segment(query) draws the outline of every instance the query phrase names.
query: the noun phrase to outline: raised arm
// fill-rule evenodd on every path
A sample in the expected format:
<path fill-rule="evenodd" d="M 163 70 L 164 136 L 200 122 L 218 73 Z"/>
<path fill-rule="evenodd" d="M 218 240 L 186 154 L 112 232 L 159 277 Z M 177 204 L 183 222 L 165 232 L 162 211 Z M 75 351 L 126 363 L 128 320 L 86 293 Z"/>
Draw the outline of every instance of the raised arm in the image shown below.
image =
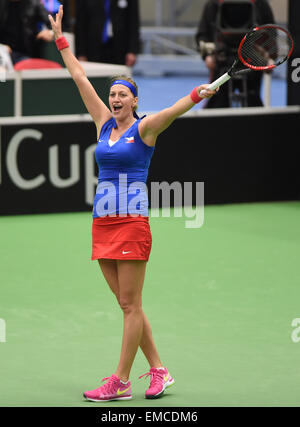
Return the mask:
<path fill-rule="evenodd" d="M 80 63 L 74 55 L 69 47 L 60 50 L 64 62 L 73 79 L 79 90 L 81 97 L 97 128 L 97 136 L 99 136 L 100 129 L 105 122 L 112 117 L 112 115 L 109 109 L 100 98 L 91 84 L 88 79 L 83 68 Z M 55 36 L 55 40 L 62 36 L 62 28 L 63 6 L 60 6 L 59 11 L 56 15 L 56 19 L 54 20 L 51 15 L 48 16 Z"/>
<path fill-rule="evenodd" d="M 148 116 L 142 120 L 139 125 L 139 131 L 140 135 L 143 140 L 147 145 L 154 146 L 157 138 L 159 134 L 169 127 L 174 120 L 192 108 L 195 104 L 191 97 L 191 94 L 190 94 L 180 99 L 174 104 L 170 107 L 163 110 L 157 113 Z M 195 90 L 197 95 L 196 96 L 200 97 L 199 93 L 205 89 L 204 96 L 205 98 L 209 98 L 214 95 L 216 91 L 207 90 L 208 84 L 205 84 L 200 86 Z"/>

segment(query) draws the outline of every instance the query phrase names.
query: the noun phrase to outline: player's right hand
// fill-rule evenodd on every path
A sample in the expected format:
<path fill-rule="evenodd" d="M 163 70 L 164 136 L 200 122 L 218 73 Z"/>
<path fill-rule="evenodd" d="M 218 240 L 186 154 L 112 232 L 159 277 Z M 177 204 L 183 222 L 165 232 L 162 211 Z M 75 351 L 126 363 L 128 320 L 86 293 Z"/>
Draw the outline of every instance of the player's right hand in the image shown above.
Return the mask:
<path fill-rule="evenodd" d="M 61 5 L 57 14 L 56 15 L 56 19 L 55 21 L 51 15 L 48 15 L 54 34 L 55 39 L 56 39 L 62 36 L 62 26 L 63 10 L 63 6 Z"/>
<path fill-rule="evenodd" d="M 203 98 L 210 98 L 218 92 L 219 88 L 215 89 L 217 90 L 212 90 L 208 89 L 209 85 L 210 84 L 202 84 L 204 85 L 200 85 L 198 89 L 199 96 L 201 96 Z"/>

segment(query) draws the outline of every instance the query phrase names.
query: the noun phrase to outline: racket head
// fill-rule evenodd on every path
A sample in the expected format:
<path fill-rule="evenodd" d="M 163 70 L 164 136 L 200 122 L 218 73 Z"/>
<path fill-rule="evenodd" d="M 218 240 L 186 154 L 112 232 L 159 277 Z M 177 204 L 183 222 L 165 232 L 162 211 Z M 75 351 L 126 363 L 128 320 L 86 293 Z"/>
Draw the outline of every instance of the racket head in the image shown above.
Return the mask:
<path fill-rule="evenodd" d="M 238 49 L 238 56 L 240 61 L 247 67 L 253 70 L 270 70 L 286 61 L 291 55 L 294 48 L 294 42 L 292 36 L 286 29 L 274 24 L 266 24 L 255 28 L 254 28 L 243 37 Z"/>

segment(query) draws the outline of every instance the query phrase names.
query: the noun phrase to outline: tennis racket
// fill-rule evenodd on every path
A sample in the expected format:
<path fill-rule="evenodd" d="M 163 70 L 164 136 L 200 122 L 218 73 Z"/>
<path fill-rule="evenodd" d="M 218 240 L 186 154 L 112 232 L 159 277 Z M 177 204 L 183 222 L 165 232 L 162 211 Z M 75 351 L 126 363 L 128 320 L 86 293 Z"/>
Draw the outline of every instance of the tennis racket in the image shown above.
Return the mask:
<path fill-rule="evenodd" d="M 214 90 L 226 83 L 232 76 L 248 72 L 252 70 L 261 71 L 271 70 L 283 63 L 290 57 L 294 47 L 294 42 L 290 33 L 282 27 L 271 24 L 267 24 L 262 26 L 253 28 L 242 39 L 238 48 L 238 55 L 234 62 L 228 71 L 208 86 L 207 89 Z M 205 89 L 200 92 L 200 96 L 205 93 Z"/>

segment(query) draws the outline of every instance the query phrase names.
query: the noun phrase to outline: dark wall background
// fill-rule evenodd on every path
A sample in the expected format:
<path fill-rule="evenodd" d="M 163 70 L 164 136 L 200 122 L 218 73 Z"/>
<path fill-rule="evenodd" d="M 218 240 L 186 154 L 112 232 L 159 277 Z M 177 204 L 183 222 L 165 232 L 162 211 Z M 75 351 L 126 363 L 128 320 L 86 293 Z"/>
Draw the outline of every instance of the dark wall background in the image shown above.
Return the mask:
<path fill-rule="evenodd" d="M 177 120 L 159 138 L 155 155 L 151 164 L 149 174 L 149 179 L 159 181 L 196 181 L 205 183 L 205 204 L 299 199 L 300 193 L 300 145 L 297 141 L 298 137 L 288 134 L 299 119 L 299 113 L 285 114 L 265 114 L 257 115 L 189 118 Z"/>

